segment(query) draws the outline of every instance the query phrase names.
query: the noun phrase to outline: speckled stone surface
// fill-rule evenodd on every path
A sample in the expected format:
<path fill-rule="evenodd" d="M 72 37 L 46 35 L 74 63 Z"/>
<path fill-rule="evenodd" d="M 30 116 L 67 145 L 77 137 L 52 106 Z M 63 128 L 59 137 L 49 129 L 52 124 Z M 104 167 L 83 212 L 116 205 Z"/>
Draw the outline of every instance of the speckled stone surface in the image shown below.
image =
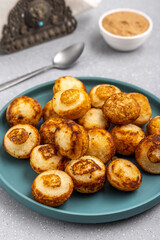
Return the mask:
<path fill-rule="evenodd" d="M 149 91 L 160 98 L 160 36 L 159 32 L 160 20 L 159 16 L 160 4 L 160 0 L 149 1 L 151 0 L 133 0 L 135 1 L 125 0 L 121 1 L 117 0 L 103 0 L 98 8 L 85 12 L 77 16 L 78 24 L 76 31 L 72 34 L 62 38 L 16 53 L 9 55 L 4 55 L 0 54 L 0 83 L 22 75 L 41 67 L 50 64 L 52 57 L 56 52 L 73 43 L 80 41 L 85 41 L 85 49 L 80 59 L 72 68 L 65 70 L 52 70 L 0 93 L 0 108 L 17 95 L 23 91 L 44 82 L 56 79 L 61 76 L 65 75 L 82 76 L 96 76 L 116 79 L 134 84 Z M 99 240 L 104 239 L 135 240 L 159 240 L 160 218 L 160 204 L 141 214 L 126 220 L 111 223 L 101 224 L 77 224 L 60 221 L 42 216 L 26 208 L 15 200 L 4 190 L 0 187 L 0 239 L 7 240 L 27 240 L 74 239 L 94 239 Z M 115 51 L 108 47 L 102 38 L 99 33 L 98 22 L 99 17 L 106 11 L 115 8 L 120 8 L 122 7 L 134 8 L 145 12 L 152 18 L 154 25 L 152 34 L 144 45 L 135 51 L 125 53 Z"/>

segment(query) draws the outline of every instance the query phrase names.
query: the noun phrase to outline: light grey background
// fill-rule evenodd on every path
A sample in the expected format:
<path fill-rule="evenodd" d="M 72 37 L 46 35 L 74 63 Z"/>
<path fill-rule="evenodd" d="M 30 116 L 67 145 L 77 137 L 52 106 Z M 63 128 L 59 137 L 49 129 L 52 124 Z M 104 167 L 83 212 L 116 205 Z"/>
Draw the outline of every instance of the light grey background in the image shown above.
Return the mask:
<path fill-rule="evenodd" d="M 99 7 L 83 13 L 77 16 L 78 24 L 77 28 L 74 33 L 65 37 L 42 44 L 23 51 L 8 55 L 4 55 L 0 54 L 0 83 L 11 79 L 51 63 L 52 56 L 58 51 L 71 44 L 80 41 L 85 41 L 85 51 L 75 66 L 67 70 L 52 70 L 0 93 L 0 108 L 17 95 L 23 91 L 44 82 L 56 79 L 61 76 L 65 75 L 80 76 L 96 76 L 117 79 L 126 82 L 132 83 L 149 91 L 159 97 L 160 95 L 160 20 L 159 16 L 160 8 L 160 0 L 136 0 L 132 1 L 128 0 L 103 0 Z M 0 239 L 6 240 L 15 239 L 21 240 L 62 239 L 105 239 L 142 240 L 147 239 L 158 240 L 160 231 L 160 204 L 145 212 L 129 219 L 112 223 L 100 224 L 77 224 L 60 221 L 40 215 L 26 208 L 11 197 L 0 187 Z M 125 53 L 115 51 L 108 47 L 100 35 L 98 27 L 98 18 L 106 11 L 115 8 L 120 8 L 125 7 L 134 8 L 145 12 L 152 18 L 154 25 L 152 34 L 145 44 L 136 51 Z"/>

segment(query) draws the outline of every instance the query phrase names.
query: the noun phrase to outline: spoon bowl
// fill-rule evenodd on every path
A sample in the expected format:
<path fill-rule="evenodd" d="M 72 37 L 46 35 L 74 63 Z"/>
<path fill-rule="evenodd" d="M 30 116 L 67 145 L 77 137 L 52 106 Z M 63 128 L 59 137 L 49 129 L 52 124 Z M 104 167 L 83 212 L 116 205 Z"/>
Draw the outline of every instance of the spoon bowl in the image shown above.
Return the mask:
<path fill-rule="evenodd" d="M 57 53 L 53 59 L 53 61 L 52 65 L 47 66 L 34 71 L 25 75 L 9 81 L 2 84 L 0 84 L 0 91 L 4 90 L 19 83 L 31 78 L 49 70 L 54 68 L 61 69 L 69 68 L 73 63 L 75 63 L 82 53 L 84 48 L 84 43 L 76 43 L 64 49 L 58 53 Z"/>
<path fill-rule="evenodd" d="M 55 68 L 63 69 L 67 68 L 72 65 L 72 64 L 76 62 L 76 61 L 82 53 L 84 48 L 84 43 L 82 42 L 83 43 L 78 43 L 71 46 L 56 54 L 53 60 L 53 64 Z"/>

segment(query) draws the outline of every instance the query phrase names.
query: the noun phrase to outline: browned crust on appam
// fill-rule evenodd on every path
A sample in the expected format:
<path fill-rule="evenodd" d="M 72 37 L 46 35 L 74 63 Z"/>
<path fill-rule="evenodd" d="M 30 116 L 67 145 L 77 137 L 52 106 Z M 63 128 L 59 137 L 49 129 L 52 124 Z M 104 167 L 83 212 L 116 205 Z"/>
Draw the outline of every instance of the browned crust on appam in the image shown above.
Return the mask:
<path fill-rule="evenodd" d="M 106 179 L 106 174 L 104 162 L 99 159 L 93 156 L 84 156 L 83 158 L 85 158 L 85 157 L 87 158 L 82 160 L 80 157 L 79 161 L 78 161 L 71 166 L 68 164 L 65 169 L 65 172 L 72 178 L 75 190 L 82 193 L 94 193 L 100 190 L 104 186 Z M 89 165 L 92 167 L 86 170 L 83 169 L 83 165 L 81 170 L 77 169 L 79 171 L 83 170 L 82 174 L 80 171 L 78 175 L 81 176 L 79 175 L 83 176 L 83 174 L 90 174 L 90 179 L 92 179 L 92 181 L 77 180 L 74 176 L 73 166 L 81 164 L 81 160 L 82 162 L 82 164 L 88 165 Z M 96 169 L 100 171 L 102 171 L 100 170 L 104 171 L 103 175 L 96 177 L 93 176 L 94 172 Z M 101 166 L 94 162 L 94 160 L 94 159 L 92 160 L 92 157 L 99 160 L 104 167 L 104 169 L 102 170 Z M 93 161 L 93 162 L 90 163 L 90 160 Z M 91 159 L 89 158 L 91 157 Z"/>
<path fill-rule="evenodd" d="M 112 95 L 118 93 L 122 91 L 117 87 L 113 85 L 107 84 L 99 84 L 101 85 L 97 85 L 92 88 L 89 92 L 89 98 L 90 96 L 92 106 L 96 107 L 97 108 L 102 108 L 104 101 Z M 95 96 L 97 97 L 97 101 L 99 98 L 99 101 L 97 102 L 95 102 L 94 97 Z M 96 87 L 96 91 L 95 89 Z"/>
<path fill-rule="evenodd" d="M 30 152 L 27 154 L 19 156 L 15 154 L 14 156 L 11 151 L 10 151 L 6 145 L 5 141 L 5 137 L 8 133 L 8 131 L 7 131 L 3 139 L 3 145 L 6 152 L 7 152 L 12 156 L 16 158 L 23 159 L 29 158 L 30 157 L 30 153 L 32 152 Z M 41 140 L 40 135 L 38 131 L 34 126 L 27 124 L 19 124 L 17 127 L 20 125 L 21 125 L 21 128 L 23 128 L 23 125 L 25 129 L 25 125 L 29 125 L 33 130 L 36 134 L 37 137 L 33 147 L 32 149 L 36 146 L 38 146 L 39 145 Z"/>
<path fill-rule="evenodd" d="M 74 189 L 79 192 L 82 193 L 94 193 L 98 191 L 103 188 L 106 181 L 106 177 L 104 176 L 102 176 L 97 178 L 93 181 L 95 182 L 91 182 L 87 183 L 89 182 L 86 183 L 82 181 L 78 181 L 72 177 L 73 182 L 74 186 Z M 69 174 L 68 171 L 67 173 Z"/>
<path fill-rule="evenodd" d="M 39 174 L 43 172 L 51 169 L 54 170 L 53 168 L 49 168 L 43 171 L 40 167 L 35 167 L 35 165 L 33 165 L 30 161 L 30 164 L 32 168 L 35 172 Z M 66 158 L 62 159 L 65 161 L 62 161 L 56 169 L 58 170 L 62 170 L 63 171 L 66 165 L 65 164 L 67 163 L 67 159 Z"/>
<path fill-rule="evenodd" d="M 73 191 L 73 182 L 70 176 L 69 176 L 71 181 L 70 184 L 68 192 L 65 193 L 60 195 L 59 197 L 55 196 L 50 197 L 45 194 L 44 194 L 39 190 L 36 188 L 36 178 L 33 182 L 31 188 L 32 194 L 35 200 L 40 203 L 48 206 L 55 207 L 62 205 L 62 204 L 68 200 L 71 195 Z"/>
<path fill-rule="evenodd" d="M 146 129 L 147 135 L 151 135 L 156 134 L 160 135 L 160 116 L 155 116 L 157 117 L 153 117 L 149 122 L 146 127 Z"/>
<path fill-rule="evenodd" d="M 74 79 L 79 82 L 81 83 L 81 88 L 80 89 L 84 90 L 86 92 L 87 91 L 85 85 L 82 83 L 84 82 L 82 82 L 78 79 L 74 77 L 70 76 L 63 76 L 61 77 L 56 80 L 55 81 L 54 85 L 53 86 L 53 92 L 54 94 L 58 92 L 59 91 L 61 91 L 61 80 L 69 81 L 70 78 Z"/>
<path fill-rule="evenodd" d="M 104 115 L 110 122 L 121 125 L 130 123 L 136 120 L 138 117 L 140 113 L 140 107 L 136 100 L 131 96 L 127 93 L 118 93 L 110 96 L 105 102 L 102 108 Z"/>
<path fill-rule="evenodd" d="M 133 123 L 139 126 L 142 126 L 148 122 L 152 114 L 152 112 L 150 104 L 147 97 L 140 93 L 133 92 L 128 94 L 133 97 L 138 103 L 140 107 L 140 114 L 139 116 Z"/>
<path fill-rule="evenodd" d="M 9 105 L 6 112 L 6 118 L 8 123 L 11 127 L 17 124 L 30 124 L 34 126 L 40 121 L 42 114 L 42 108 L 39 102 L 36 100 L 27 96 L 20 96 L 13 100 Z M 32 119 L 28 119 L 27 117 L 22 115 L 21 112 L 17 112 L 16 115 L 13 111 L 15 105 L 16 106 L 18 104 L 19 100 L 21 100 L 25 103 L 30 103 L 30 104 L 34 111 L 34 115 L 33 115 Z"/>
<path fill-rule="evenodd" d="M 45 171 L 49 170 L 53 170 L 55 169 L 64 171 L 62 170 L 64 170 L 66 165 L 68 161 L 68 159 L 64 157 L 61 156 L 61 158 L 56 168 L 53 168 L 51 164 L 47 169 L 46 167 L 44 171 L 39 165 L 39 167 L 35 166 L 34 161 L 32 160 L 34 156 L 34 149 L 32 149 L 30 156 L 30 164 L 32 168 L 35 172 L 39 174 Z M 45 158 L 44 153 L 42 158 L 46 161 L 52 157 L 56 156 L 56 151 L 54 145 L 48 144 L 44 144 L 46 145 L 40 145 L 40 148 L 38 148 L 38 151 L 42 151 L 40 150 L 41 146 L 43 148 L 45 147 L 47 154 L 47 156 L 49 157 Z"/>
<path fill-rule="evenodd" d="M 143 149 L 145 149 L 145 154 L 147 154 L 149 150 L 149 148 L 153 146 L 153 145 L 157 145 L 157 148 L 160 144 L 160 135 L 159 135 L 153 134 L 155 135 L 150 135 L 143 139 L 141 141 L 138 145 L 135 151 L 135 157 L 137 162 L 142 169 L 147 172 L 153 174 L 160 174 L 160 166 L 158 167 L 159 162 L 158 164 L 156 163 L 151 163 L 155 168 L 154 170 L 150 167 L 143 164 L 143 162 L 145 159 L 145 157 L 143 155 L 141 156 Z"/>
<path fill-rule="evenodd" d="M 118 158 L 110 162 L 106 168 L 106 175 L 109 182 L 112 186 L 119 190 L 124 191 L 133 191 L 139 188 L 141 184 L 142 180 L 142 175 L 138 168 L 131 162 L 129 160 L 121 159 L 122 158 Z M 125 162 L 126 166 L 132 168 L 132 166 L 137 170 L 137 174 L 136 181 L 135 178 L 133 180 L 131 175 L 130 174 L 130 178 L 126 177 L 124 173 L 123 175 L 123 170 L 125 169 L 119 169 L 119 171 L 114 173 L 116 164 L 118 164 L 119 161 L 123 161 L 125 160 Z M 112 174 L 116 175 L 117 179 L 113 179 L 113 175 Z"/>
<path fill-rule="evenodd" d="M 55 132 L 54 130 L 53 132 L 52 127 L 55 127 L 55 130 L 58 126 L 64 119 L 56 117 L 52 118 L 51 118 L 45 121 L 41 126 L 39 131 L 41 138 L 41 144 L 50 144 L 55 145 L 54 140 L 55 142 L 54 135 L 55 137 Z"/>
<path fill-rule="evenodd" d="M 82 139 L 83 137 L 82 146 L 82 155 L 84 155 L 88 149 L 89 139 L 88 133 L 87 132 L 84 128 L 84 127 L 79 125 L 80 128 L 82 132 Z"/>
<path fill-rule="evenodd" d="M 140 130 L 132 131 L 132 129 L 129 130 L 123 129 L 123 125 L 118 125 L 114 127 L 113 127 L 110 132 L 112 136 L 116 147 L 116 151 L 120 154 L 124 155 L 125 156 L 129 156 L 134 154 L 135 152 L 135 150 L 140 141 L 145 137 L 145 135 L 144 131 L 140 128 L 138 129 Z M 134 126 L 133 123 L 132 125 Z"/>
<path fill-rule="evenodd" d="M 83 101 L 79 104 L 77 101 L 77 105 L 70 109 L 66 110 L 66 108 L 61 110 L 59 106 L 58 111 L 55 109 L 56 104 L 57 106 L 56 97 L 57 97 L 56 94 L 54 96 L 52 100 L 53 108 L 56 113 L 61 117 L 66 119 L 70 119 L 74 120 L 79 118 L 83 116 L 91 107 L 91 103 L 90 99 L 88 95 L 85 91 L 78 89 L 70 89 L 66 90 L 66 91 L 69 98 L 69 91 L 71 91 L 71 99 L 72 97 L 72 92 L 76 90 L 82 93 L 84 97 Z M 64 92 L 61 93 L 64 94 Z"/>
<path fill-rule="evenodd" d="M 55 132 L 55 143 L 56 149 L 61 155 L 69 158 L 74 159 L 81 157 L 87 151 L 88 147 L 88 141 L 89 143 L 88 135 L 84 128 L 76 123 L 72 120 L 66 119 L 58 126 Z M 69 149 L 67 150 L 66 150 L 61 147 L 61 143 L 58 142 L 56 136 L 57 133 L 63 129 L 64 126 L 70 130 L 71 130 L 72 134 L 71 139 L 71 145 Z"/>

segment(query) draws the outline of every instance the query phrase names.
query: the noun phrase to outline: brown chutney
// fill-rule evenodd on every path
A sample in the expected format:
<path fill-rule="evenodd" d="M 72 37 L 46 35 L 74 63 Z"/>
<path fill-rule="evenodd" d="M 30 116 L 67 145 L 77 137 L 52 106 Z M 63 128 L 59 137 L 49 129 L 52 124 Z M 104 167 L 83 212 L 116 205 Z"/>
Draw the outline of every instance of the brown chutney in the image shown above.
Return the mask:
<path fill-rule="evenodd" d="M 115 12 L 108 15 L 103 18 L 102 23 L 104 29 L 113 34 L 121 36 L 133 36 L 144 33 L 149 27 L 149 21 L 142 15 L 138 13 L 127 11 L 118 11 L 120 12 Z"/>

